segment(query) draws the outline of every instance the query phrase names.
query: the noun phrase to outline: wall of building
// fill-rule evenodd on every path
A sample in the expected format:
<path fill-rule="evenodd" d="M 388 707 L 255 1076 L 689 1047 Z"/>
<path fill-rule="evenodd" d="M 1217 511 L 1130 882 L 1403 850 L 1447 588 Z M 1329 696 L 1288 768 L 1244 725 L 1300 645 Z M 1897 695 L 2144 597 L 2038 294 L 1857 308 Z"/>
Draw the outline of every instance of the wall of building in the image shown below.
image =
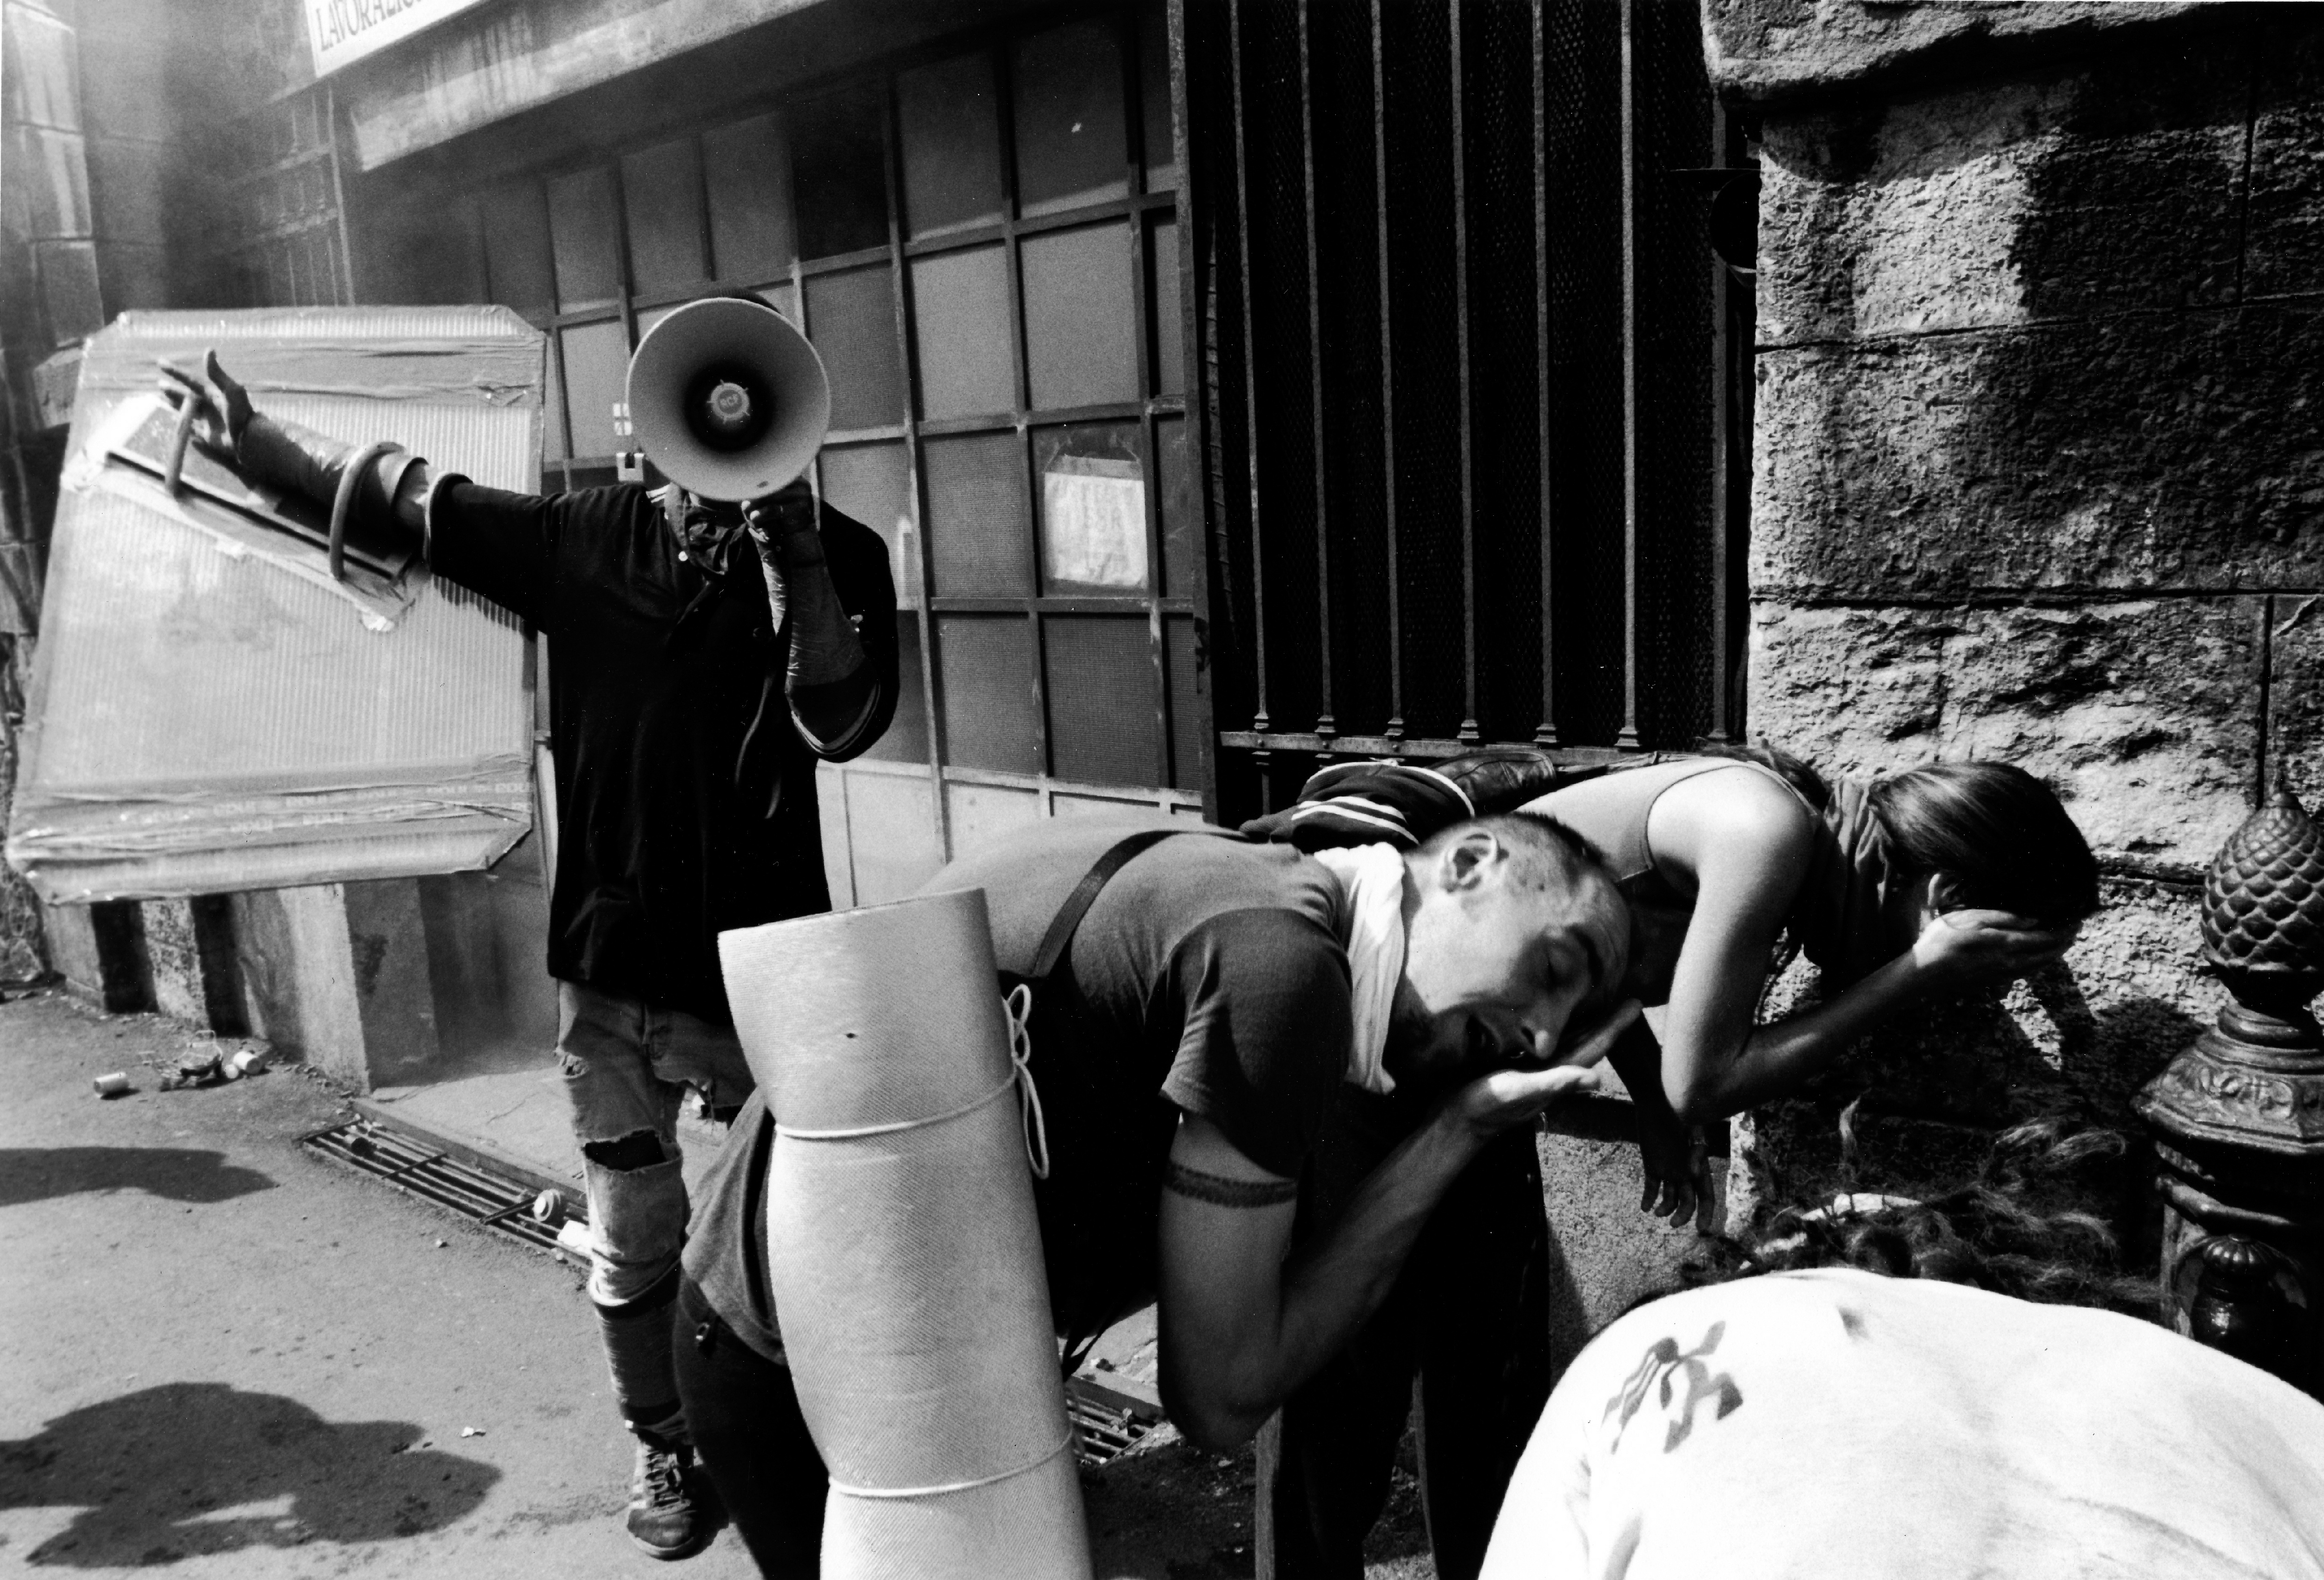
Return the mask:
<path fill-rule="evenodd" d="M 2278 774 L 2306 798 L 2324 793 L 2317 678 L 2324 653 L 2324 457 L 2313 416 L 2324 400 L 2324 18 L 2312 7 L 1812 5 L 1794 0 L 1705 0 L 1706 41 L 1716 87 L 1761 130 L 1757 424 L 1751 547 L 1750 730 L 1845 774 L 1976 756 L 2014 760 L 2055 785 L 2103 859 L 2107 905 L 2060 969 L 1869 1041 L 1812 1098 L 1759 1116 L 1757 1153 L 1798 1178 L 1839 1171 L 1840 1107 L 1861 1095 L 1854 1152 L 1863 1179 L 1922 1179 L 1965 1162 L 1996 1125 L 2062 1106 L 2125 1124 L 2127 1099 L 2216 1010 L 2218 992 L 2198 975 L 2196 902 L 2203 867 Z"/>

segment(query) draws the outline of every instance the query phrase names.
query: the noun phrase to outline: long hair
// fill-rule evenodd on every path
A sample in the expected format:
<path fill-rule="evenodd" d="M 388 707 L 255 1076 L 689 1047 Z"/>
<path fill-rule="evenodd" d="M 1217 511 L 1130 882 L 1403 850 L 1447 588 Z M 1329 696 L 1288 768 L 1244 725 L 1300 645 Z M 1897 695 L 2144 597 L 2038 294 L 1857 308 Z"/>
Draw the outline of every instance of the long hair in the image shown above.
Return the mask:
<path fill-rule="evenodd" d="M 2086 841 L 2050 786 L 2012 764 L 1983 760 L 1933 764 L 1874 780 L 1868 793 L 1895 858 L 1907 871 L 1946 875 L 1959 885 L 1965 905 L 2011 912 L 2054 926 L 2081 921 L 2099 909 L 2097 864 Z"/>
<path fill-rule="evenodd" d="M 1991 759 L 1932 764 L 1874 778 L 1866 791 L 1897 865 L 1906 873 L 1942 874 L 1955 880 L 1968 906 L 2007 911 L 2055 927 L 2083 920 L 2099 909 L 2097 863 L 2086 840 L 2050 786 L 2020 767 Z M 1762 740 L 1749 745 L 1703 746 L 1699 754 L 1757 763 L 1785 779 L 1811 806 L 1826 812 L 1835 798 L 1825 778 L 1803 759 Z"/>
<path fill-rule="evenodd" d="M 2104 1219 L 2088 1209 L 2092 1171 L 2122 1156 L 2126 1145 L 2120 1133 L 2049 1117 L 2028 1121 L 1999 1134 L 1972 1179 L 1926 1199 L 1845 1195 L 1819 1203 L 1766 1204 L 1740 1236 L 1718 1236 L 1683 1274 L 1688 1287 L 1768 1272 L 1831 1266 L 1850 1266 L 1889 1276 L 1930 1278 L 1979 1287 L 2034 1301 L 2099 1307 L 2153 1319 L 2159 1296 L 2153 1277 L 2126 1272 L 2116 1234 Z"/>

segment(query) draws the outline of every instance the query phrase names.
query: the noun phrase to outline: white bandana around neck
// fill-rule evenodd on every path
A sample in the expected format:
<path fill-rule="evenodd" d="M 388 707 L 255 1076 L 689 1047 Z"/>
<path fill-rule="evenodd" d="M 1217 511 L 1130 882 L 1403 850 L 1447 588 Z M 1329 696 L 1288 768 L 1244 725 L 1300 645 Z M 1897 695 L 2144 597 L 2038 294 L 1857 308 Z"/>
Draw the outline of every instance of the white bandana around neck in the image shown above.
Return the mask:
<path fill-rule="evenodd" d="M 1403 974 L 1406 941 L 1402 912 L 1406 865 L 1403 853 L 1392 844 L 1381 843 L 1314 850 L 1312 856 L 1337 877 L 1348 900 L 1349 926 L 1343 938 L 1351 973 L 1353 1033 L 1344 1079 L 1370 1092 L 1391 1093 L 1397 1085 L 1382 1063 L 1397 989 Z"/>

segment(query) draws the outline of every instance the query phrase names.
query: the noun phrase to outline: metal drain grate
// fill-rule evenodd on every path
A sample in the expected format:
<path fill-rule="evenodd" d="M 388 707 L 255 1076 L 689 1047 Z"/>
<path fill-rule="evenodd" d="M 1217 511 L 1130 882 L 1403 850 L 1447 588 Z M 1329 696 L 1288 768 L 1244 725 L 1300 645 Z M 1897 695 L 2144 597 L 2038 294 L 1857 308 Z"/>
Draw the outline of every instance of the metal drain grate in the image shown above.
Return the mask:
<path fill-rule="evenodd" d="M 1075 1375 L 1065 1380 L 1065 1393 L 1068 1413 L 1075 1430 L 1077 1457 L 1084 1465 L 1093 1467 L 1104 1465 L 1127 1451 L 1164 1419 L 1159 1410 L 1146 1401 Z"/>
<path fill-rule="evenodd" d="M 382 1180 L 406 1193 L 444 1208 L 541 1250 L 558 1251 L 558 1225 L 540 1221 L 530 1215 L 536 1191 L 530 1187 L 510 1180 L 384 1126 L 356 1118 L 301 1136 L 300 1145 L 318 1156 Z M 567 1193 L 567 1218 L 585 1223 L 587 1217 L 576 1191 Z"/>

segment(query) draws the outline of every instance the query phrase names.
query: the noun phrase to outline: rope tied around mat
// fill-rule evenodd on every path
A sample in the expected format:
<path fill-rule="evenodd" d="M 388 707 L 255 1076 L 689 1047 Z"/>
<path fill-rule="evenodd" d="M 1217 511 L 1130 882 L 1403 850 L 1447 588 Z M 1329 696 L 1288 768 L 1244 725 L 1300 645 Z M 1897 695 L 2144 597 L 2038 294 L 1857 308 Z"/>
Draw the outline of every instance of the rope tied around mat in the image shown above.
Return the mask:
<path fill-rule="evenodd" d="M 930 1497 L 968 1491 L 1009 1480 L 1037 1469 L 1071 1449 L 1074 1443 L 1075 1432 L 1069 1420 L 1065 1434 L 1058 1444 L 1027 1463 L 988 1475 L 958 1482 L 908 1488 L 872 1488 L 851 1485 L 834 1479 L 829 1482 L 830 1490 L 837 1494 L 863 1499 L 904 1499 Z"/>
<path fill-rule="evenodd" d="M 1002 999 L 1009 1020 L 1011 1072 L 999 1086 L 961 1106 L 925 1117 L 849 1127 L 805 1129 L 776 1123 L 777 1134 L 798 1140 L 838 1141 L 902 1133 L 950 1122 L 986 1107 L 1014 1089 L 1018 1092 L 1028 1167 L 1037 1179 L 1047 1180 L 1050 1168 L 1044 1113 L 1030 1067 L 1031 1042 L 1029 1028 L 1031 986 L 1020 984 Z"/>
<path fill-rule="evenodd" d="M 1010 1043 L 1014 1080 L 1018 1083 L 1020 1098 L 1020 1117 L 1024 1126 L 1028 1166 L 1036 1178 L 1047 1180 L 1050 1169 L 1044 1114 L 1030 1066 L 1031 1046 L 1029 1023 L 1032 1007 L 1031 985 L 1020 983 L 1003 997 L 1010 1023 Z"/>

